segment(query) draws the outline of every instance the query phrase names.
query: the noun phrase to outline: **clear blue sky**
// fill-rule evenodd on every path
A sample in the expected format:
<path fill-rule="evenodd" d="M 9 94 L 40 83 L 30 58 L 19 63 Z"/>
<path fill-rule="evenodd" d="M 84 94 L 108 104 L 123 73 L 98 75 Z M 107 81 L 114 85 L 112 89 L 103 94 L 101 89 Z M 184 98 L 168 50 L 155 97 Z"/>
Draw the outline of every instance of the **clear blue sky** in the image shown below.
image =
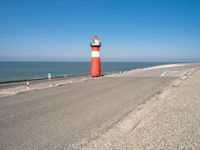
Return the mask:
<path fill-rule="evenodd" d="M 200 0 L 0 0 L 0 61 L 10 61 L 8 60 L 18 61 L 90 61 L 90 50 L 89 43 L 94 34 L 98 34 L 102 42 L 101 57 L 102 61 L 200 61 Z"/>

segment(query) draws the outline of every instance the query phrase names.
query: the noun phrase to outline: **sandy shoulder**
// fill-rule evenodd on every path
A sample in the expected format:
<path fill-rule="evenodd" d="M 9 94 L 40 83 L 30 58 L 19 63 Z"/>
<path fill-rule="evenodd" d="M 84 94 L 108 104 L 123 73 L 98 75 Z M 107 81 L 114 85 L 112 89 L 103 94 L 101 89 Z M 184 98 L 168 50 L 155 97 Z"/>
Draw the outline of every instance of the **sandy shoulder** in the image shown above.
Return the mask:
<path fill-rule="evenodd" d="M 200 149 L 200 83 L 200 69 L 194 70 L 188 72 L 182 76 L 168 87 L 157 93 L 143 104 L 138 107 L 138 109 L 132 112 L 121 121 L 99 137 L 91 141 L 84 146 L 83 149 Z"/>
<path fill-rule="evenodd" d="M 0 97 L 3 97 L 15 95 L 22 93 L 24 93 L 36 90 L 42 90 L 50 88 L 52 88 L 64 85 L 72 84 L 81 82 L 91 79 L 88 77 L 82 76 L 84 77 L 76 77 L 68 79 L 69 78 L 62 78 L 58 80 L 54 79 L 51 79 L 50 83 L 48 80 L 42 81 L 44 80 L 39 80 L 42 82 L 37 81 L 35 84 L 34 81 L 29 81 L 29 86 L 28 88 L 26 82 L 24 82 L 24 85 L 19 84 L 18 86 L 11 86 L 8 88 L 4 88 L 0 89 Z"/>

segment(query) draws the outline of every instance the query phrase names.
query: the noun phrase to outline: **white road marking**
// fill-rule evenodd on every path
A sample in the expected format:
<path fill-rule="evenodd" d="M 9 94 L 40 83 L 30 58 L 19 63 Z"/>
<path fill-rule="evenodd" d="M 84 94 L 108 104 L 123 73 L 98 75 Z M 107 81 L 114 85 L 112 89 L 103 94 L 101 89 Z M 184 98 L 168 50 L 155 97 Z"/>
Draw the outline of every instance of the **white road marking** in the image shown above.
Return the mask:
<path fill-rule="evenodd" d="M 165 71 L 159 76 L 161 77 L 165 75 L 166 71 Z"/>
<path fill-rule="evenodd" d="M 162 77 L 166 75 L 177 73 L 179 72 L 177 71 L 165 71 L 159 76 Z"/>

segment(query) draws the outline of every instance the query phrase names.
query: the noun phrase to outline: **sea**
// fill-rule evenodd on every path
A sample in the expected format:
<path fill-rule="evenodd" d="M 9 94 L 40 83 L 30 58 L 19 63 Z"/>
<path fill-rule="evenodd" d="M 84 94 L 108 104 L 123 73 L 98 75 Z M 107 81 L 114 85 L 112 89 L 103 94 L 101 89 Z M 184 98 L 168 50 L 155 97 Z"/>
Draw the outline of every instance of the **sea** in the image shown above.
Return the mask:
<path fill-rule="evenodd" d="M 31 80 L 48 78 L 48 74 L 51 74 L 51 77 L 61 77 L 87 75 L 89 75 L 90 69 L 90 62 L 0 62 L 0 83 L 14 82 L 19 81 Z M 174 62 L 102 62 L 101 64 L 102 74 L 106 74 L 113 73 L 121 71 L 125 71 L 140 68 L 142 68 L 154 66 L 168 64 L 176 63 Z"/>

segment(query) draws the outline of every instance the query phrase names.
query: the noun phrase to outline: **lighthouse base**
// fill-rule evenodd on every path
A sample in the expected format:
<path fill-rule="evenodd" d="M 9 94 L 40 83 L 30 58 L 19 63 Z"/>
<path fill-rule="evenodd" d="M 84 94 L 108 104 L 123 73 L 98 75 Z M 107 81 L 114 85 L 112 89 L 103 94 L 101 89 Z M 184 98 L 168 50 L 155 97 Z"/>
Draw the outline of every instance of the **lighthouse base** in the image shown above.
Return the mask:
<path fill-rule="evenodd" d="M 93 77 L 100 77 L 101 75 L 101 69 L 100 58 L 91 58 L 90 72 L 90 76 Z"/>

